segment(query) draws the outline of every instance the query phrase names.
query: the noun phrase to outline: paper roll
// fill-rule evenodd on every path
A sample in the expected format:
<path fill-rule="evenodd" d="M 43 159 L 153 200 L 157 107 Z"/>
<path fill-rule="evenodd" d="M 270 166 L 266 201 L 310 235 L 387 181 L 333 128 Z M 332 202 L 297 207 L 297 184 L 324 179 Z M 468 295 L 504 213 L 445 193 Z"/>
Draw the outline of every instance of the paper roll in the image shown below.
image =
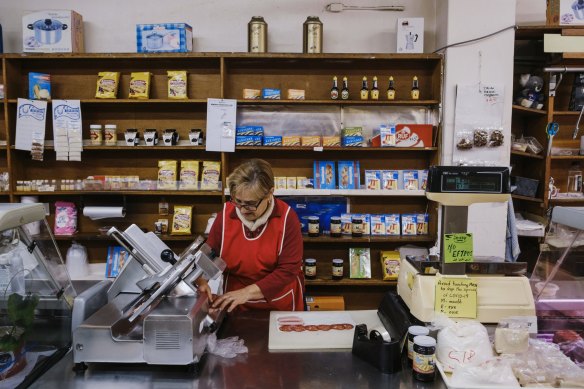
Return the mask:
<path fill-rule="evenodd" d="M 92 220 L 96 220 L 108 218 L 121 218 L 125 217 L 125 210 L 122 206 L 117 207 L 109 206 L 88 206 L 83 208 L 83 215 L 90 218 Z"/>

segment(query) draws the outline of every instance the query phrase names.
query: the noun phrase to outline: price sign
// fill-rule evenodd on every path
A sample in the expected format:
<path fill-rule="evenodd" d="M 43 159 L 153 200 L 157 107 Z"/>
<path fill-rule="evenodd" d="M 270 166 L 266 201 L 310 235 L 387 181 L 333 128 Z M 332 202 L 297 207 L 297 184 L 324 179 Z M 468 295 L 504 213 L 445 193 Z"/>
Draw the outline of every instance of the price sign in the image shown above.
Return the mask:
<path fill-rule="evenodd" d="M 456 318 L 470 318 L 475 319 L 477 316 L 477 291 L 478 285 L 476 281 L 464 278 L 440 278 L 436 280 L 435 299 L 435 312 L 440 312 L 445 314 L 449 317 Z"/>
<path fill-rule="evenodd" d="M 454 263 L 473 262 L 473 238 L 471 233 L 457 233 L 453 234 L 444 234 L 444 259 L 445 263 Z"/>

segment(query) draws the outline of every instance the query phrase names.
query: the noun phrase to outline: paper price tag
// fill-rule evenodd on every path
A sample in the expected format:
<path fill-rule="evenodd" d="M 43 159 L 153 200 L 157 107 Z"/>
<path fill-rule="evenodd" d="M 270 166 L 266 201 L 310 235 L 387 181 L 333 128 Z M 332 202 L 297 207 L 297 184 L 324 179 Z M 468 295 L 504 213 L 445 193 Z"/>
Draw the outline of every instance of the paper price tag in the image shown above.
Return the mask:
<path fill-rule="evenodd" d="M 445 263 L 454 263 L 473 262 L 473 238 L 471 233 L 457 233 L 453 234 L 444 234 L 444 259 Z"/>

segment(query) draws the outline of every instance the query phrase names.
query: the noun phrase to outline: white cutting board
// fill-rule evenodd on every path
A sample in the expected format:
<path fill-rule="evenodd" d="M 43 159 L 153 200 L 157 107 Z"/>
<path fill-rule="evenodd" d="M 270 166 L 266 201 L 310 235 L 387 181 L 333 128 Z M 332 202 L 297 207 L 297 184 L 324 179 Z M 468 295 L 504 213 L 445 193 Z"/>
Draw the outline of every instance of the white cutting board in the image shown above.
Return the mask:
<path fill-rule="evenodd" d="M 351 349 L 353 341 L 354 329 L 348 330 L 309 331 L 295 332 L 284 332 L 278 328 L 282 325 L 278 322 L 278 318 L 292 316 L 301 318 L 305 325 L 328 324 L 338 324 L 345 323 L 354 325 L 359 324 L 366 324 L 369 331 L 374 328 L 382 325 L 377 315 L 377 310 L 364 310 L 360 311 L 304 311 L 300 312 L 274 311 L 270 312 L 269 337 L 269 350 L 298 350 L 321 349 Z"/>

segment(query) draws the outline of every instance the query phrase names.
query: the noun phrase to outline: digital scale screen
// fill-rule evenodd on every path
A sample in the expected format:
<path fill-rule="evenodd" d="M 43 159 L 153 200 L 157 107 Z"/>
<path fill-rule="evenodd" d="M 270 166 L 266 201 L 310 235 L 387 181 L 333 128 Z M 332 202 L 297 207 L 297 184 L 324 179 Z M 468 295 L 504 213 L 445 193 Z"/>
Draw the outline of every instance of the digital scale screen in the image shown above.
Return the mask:
<path fill-rule="evenodd" d="M 449 172 L 442 175 L 442 183 L 441 188 L 443 192 L 482 193 L 502 193 L 502 175 L 498 172 L 485 172 L 469 174 L 453 174 Z"/>

